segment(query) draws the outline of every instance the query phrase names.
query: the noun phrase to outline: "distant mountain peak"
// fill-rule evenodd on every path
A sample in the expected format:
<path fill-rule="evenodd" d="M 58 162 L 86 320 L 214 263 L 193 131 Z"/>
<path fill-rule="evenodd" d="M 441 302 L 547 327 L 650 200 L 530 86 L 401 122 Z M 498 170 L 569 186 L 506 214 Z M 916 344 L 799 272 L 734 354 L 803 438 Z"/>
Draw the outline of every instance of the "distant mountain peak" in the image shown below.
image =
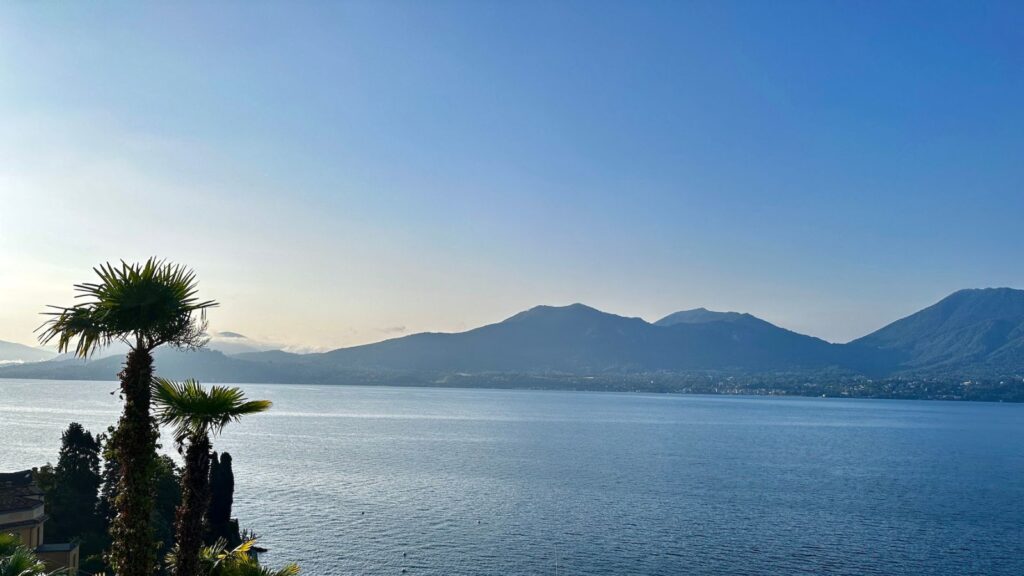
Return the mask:
<path fill-rule="evenodd" d="M 938 367 L 952 367 L 990 365 L 1011 373 L 1024 367 L 1024 290 L 1002 287 L 958 290 L 932 305 L 854 341 L 850 344 L 872 349 L 889 351 L 905 368 Z"/>
<path fill-rule="evenodd" d="M 693 309 L 676 312 L 669 315 L 653 323 L 659 326 L 669 326 L 679 324 L 696 324 L 714 322 L 761 321 L 750 314 L 729 311 L 729 312 L 712 311 L 701 307 Z"/>
<path fill-rule="evenodd" d="M 988 288 L 976 288 L 959 290 L 940 300 L 938 304 L 945 302 L 983 301 L 995 305 L 1004 305 L 1008 303 L 1024 303 L 1024 290 L 1005 287 L 990 287 Z"/>
<path fill-rule="evenodd" d="M 595 308 L 578 302 L 562 306 L 544 305 L 539 305 L 527 310 L 527 312 L 534 311 L 562 311 L 585 312 L 596 312 L 605 313 Z"/>
<path fill-rule="evenodd" d="M 513 321 L 520 321 L 541 318 L 602 316 L 613 317 L 617 316 L 580 303 L 574 303 L 563 306 L 538 305 L 517 314 L 507 319 L 506 322 Z"/>
<path fill-rule="evenodd" d="M 248 339 L 247 337 L 239 333 L 230 331 L 221 331 L 216 333 L 216 336 L 223 338 Z"/>
<path fill-rule="evenodd" d="M 984 288 L 971 288 L 961 289 L 954 292 L 950 295 L 977 293 L 984 294 L 1015 294 L 1024 298 L 1024 289 L 1020 289 L 1009 287 L 986 287 Z"/>
<path fill-rule="evenodd" d="M 983 288 L 965 289 L 954 292 L 933 305 L 926 308 L 906 318 L 921 317 L 929 317 L 936 320 L 942 318 L 947 321 L 952 320 L 959 324 L 1003 318 L 1017 318 L 1024 315 L 1024 290 L 1005 287 Z"/>

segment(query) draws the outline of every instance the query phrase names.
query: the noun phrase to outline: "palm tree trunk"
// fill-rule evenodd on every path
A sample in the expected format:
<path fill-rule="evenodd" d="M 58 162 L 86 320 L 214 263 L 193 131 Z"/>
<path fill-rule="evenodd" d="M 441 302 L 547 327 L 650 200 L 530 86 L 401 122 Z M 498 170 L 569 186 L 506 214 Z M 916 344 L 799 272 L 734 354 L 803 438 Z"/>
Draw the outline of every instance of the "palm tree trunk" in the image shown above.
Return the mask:
<path fill-rule="evenodd" d="M 121 469 L 115 505 L 117 513 L 111 529 L 112 541 L 111 564 L 118 576 L 152 576 L 156 563 L 151 518 L 153 507 L 153 493 L 152 480 L 155 463 L 155 454 L 158 431 L 150 412 L 151 397 L 152 357 L 141 345 L 129 351 L 124 369 L 119 375 L 124 404 L 123 413 L 119 421 L 115 447 L 117 459 Z"/>
<path fill-rule="evenodd" d="M 210 500 L 210 488 L 209 479 L 211 442 L 206 434 L 191 438 L 185 456 L 185 469 L 182 481 L 182 501 L 177 512 L 176 536 L 177 558 L 175 576 L 199 576 L 199 555 L 205 532 L 204 519 Z"/>

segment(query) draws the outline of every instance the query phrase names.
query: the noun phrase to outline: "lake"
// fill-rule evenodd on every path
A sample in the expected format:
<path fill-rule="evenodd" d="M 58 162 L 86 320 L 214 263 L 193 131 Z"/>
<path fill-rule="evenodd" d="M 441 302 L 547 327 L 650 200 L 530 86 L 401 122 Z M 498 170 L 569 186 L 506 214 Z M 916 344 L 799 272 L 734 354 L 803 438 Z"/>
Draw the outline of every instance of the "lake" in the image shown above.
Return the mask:
<path fill-rule="evenodd" d="M 566 392 L 281 385 L 242 385 L 250 397 L 272 399 L 274 410 L 230 426 L 213 444 L 232 453 L 236 478 L 235 515 L 272 551 L 262 557 L 274 566 L 294 558 L 311 575 L 697 574 L 1024 575 L 1024 405 L 911 401 L 730 397 Z M 115 383 L 0 380 L 0 472 L 56 462 L 61 430 L 74 420 L 97 432 L 116 421 L 120 408 Z"/>

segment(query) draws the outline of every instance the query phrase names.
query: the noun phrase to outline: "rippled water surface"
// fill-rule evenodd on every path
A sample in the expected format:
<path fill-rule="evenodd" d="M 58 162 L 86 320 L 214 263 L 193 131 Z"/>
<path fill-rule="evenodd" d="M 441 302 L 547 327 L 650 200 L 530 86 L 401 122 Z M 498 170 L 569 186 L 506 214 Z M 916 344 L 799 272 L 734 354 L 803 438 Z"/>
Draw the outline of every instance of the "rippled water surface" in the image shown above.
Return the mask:
<path fill-rule="evenodd" d="M 310 575 L 349 574 L 471 575 L 482 574 L 865 574 L 1024 575 L 1024 406 L 1000 404 L 755 398 L 595 393 L 273 385 L 244 385 L 249 396 L 274 400 L 274 411 L 231 426 L 215 445 L 233 454 L 236 478 L 235 516 L 262 536 L 270 564 L 297 559 Z M 0 380 L 0 470 L 21 469 L 56 460 L 61 430 L 73 420 L 97 431 L 114 422 L 120 408 L 113 383 Z"/>

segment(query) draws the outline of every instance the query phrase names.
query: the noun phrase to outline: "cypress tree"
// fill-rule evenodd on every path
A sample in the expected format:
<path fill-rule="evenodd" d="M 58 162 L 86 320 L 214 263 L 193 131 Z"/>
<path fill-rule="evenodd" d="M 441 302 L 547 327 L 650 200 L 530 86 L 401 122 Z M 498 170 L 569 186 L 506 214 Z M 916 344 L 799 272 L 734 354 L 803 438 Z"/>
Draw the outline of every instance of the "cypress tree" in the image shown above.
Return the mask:
<path fill-rule="evenodd" d="M 94 436 L 79 423 L 71 423 L 63 433 L 58 462 L 53 471 L 52 484 L 46 492 L 46 504 L 51 518 L 46 527 L 48 540 L 58 540 L 84 539 L 103 531 L 103 524 L 98 511 L 98 494 L 101 482 L 100 465 L 101 439 Z"/>
<path fill-rule="evenodd" d="M 230 521 L 233 502 L 234 480 L 232 468 L 232 459 L 229 453 L 225 452 L 218 458 L 217 453 L 214 451 L 210 475 L 211 495 L 208 517 L 211 526 L 218 525 L 225 525 Z"/>

